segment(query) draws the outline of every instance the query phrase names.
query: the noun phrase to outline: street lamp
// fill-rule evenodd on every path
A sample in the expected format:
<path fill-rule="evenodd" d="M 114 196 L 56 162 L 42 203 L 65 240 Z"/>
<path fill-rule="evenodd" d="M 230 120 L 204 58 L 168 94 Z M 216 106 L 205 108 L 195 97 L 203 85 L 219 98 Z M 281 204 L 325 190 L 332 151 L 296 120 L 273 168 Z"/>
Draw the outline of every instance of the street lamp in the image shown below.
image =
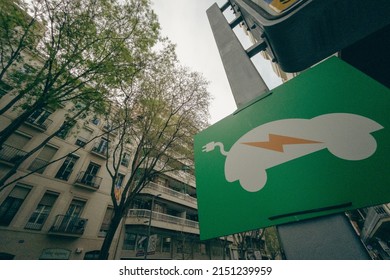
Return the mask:
<path fill-rule="evenodd" d="M 153 211 L 155 198 L 159 197 L 163 194 L 157 194 L 152 197 L 151 208 L 150 212 L 149 213 L 148 229 L 147 238 L 147 242 L 144 255 L 144 259 L 147 259 L 148 250 L 149 246 L 151 231 L 152 212 Z"/>

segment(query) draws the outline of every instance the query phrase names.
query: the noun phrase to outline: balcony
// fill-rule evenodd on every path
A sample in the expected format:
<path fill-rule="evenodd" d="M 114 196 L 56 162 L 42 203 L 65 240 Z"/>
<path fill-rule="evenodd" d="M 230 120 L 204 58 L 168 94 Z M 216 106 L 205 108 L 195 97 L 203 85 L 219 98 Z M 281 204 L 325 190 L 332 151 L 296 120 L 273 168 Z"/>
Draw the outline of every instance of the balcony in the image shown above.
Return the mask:
<path fill-rule="evenodd" d="M 81 171 L 78 175 L 74 184 L 77 186 L 79 186 L 84 187 L 88 189 L 95 190 L 99 189 L 102 179 L 102 178 L 95 175 L 86 173 L 85 171 Z"/>
<path fill-rule="evenodd" d="M 8 165 L 12 166 L 13 165 L 20 159 L 25 155 L 28 153 L 24 151 L 6 144 L 3 144 L 3 145 L 0 150 L 0 161 L 2 161 Z"/>
<path fill-rule="evenodd" d="M 47 130 L 47 128 L 54 122 L 50 119 L 40 118 L 34 118 L 30 116 L 25 122 L 30 126 L 42 132 Z"/>
<path fill-rule="evenodd" d="M 195 187 L 196 187 L 195 180 L 195 176 L 180 169 L 175 169 L 177 170 L 173 170 L 165 172 L 164 173 L 168 176 L 174 179 L 182 182 L 190 186 Z M 163 170 L 163 169 L 167 170 L 174 169 L 171 167 L 164 167 L 165 165 L 163 162 L 159 161 L 158 161 L 155 167 L 155 170 Z"/>
<path fill-rule="evenodd" d="M 107 144 L 102 141 L 98 141 L 93 147 L 91 151 L 94 154 L 105 159 L 107 158 L 107 151 L 108 147 Z"/>
<path fill-rule="evenodd" d="M 165 214 L 157 212 L 152 212 L 151 223 L 152 226 L 171 230 L 176 231 L 186 232 L 195 234 L 199 234 L 199 223 L 195 221 Z M 130 209 L 127 215 L 126 224 L 136 224 L 145 225 L 144 222 L 148 220 L 150 216 L 150 210 L 140 209 Z"/>
<path fill-rule="evenodd" d="M 149 193 L 152 191 L 150 190 L 163 194 L 165 194 L 171 197 L 173 201 L 193 208 L 197 208 L 197 199 L 185 193 L 179 192 L 166 187 L 164 187 L 155 183 L 151 182 L 149 182 L 141 192 L 142 193 Z"/>
<path fill-rule="evenodd" d="M 172 171 L 172 173 L 175 177 L 181 181 L 186 183 L 191 186 L 195 187 L 196 186 L 195 181 L 195 176 L 191 174 L 186 172 L 183 170 L 174 170 L 176 171 Z"/>
<path fill-rule="evenodd" d="M 78 237 L 82 235 L 83 234 L 88 220 L 86 219 L 75 216 L 65 215 L 57 215 L 53 225 L 52 226 L 49 231 L 49 234 L 68 236 Z"/>
<path fill-rule="evenodd" d="M 43 226 L 43 224 L 42 223 L 32 222 L 28 222 L 25 227 L 25 229 L 36 230 L 41 230 Z"/>
<path fill-rule="evenodd" d="M 390 224 L 390 215 L 387 206 L 381 205 L 379 206 L 370 207 L 367 214 L 362 231 L 361 237 L 364 241 L 375 236 L 376 233 L 380 230 L 382 226 L 384 226 L 388 227 Z"/>

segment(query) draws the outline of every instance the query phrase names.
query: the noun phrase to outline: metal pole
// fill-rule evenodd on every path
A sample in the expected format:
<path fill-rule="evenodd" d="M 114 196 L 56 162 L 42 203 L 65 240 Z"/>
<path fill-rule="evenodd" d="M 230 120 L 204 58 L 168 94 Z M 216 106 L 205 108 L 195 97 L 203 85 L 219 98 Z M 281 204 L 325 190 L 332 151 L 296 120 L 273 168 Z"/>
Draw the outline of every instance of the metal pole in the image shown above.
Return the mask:
<path fill-rule="evenodd" d="M 156 197 L 160 197 L 162 195 L 160 194 L 152 196 L 151 209 L 149 213 L 148 229 L 147 236 L 147 242 L 144 255 L 144 259 L 147 259 L 149 244 L 151 232 L 151 228 L 152 214 L 154 206 L 154 202 Z"/>
<path fill-rule="evenodd" d="M 243 47 L 225 18 L 217 4 L 215 3 L 206 12 L 208 17 L 219 52 L 237 107 L 240 107 L 258 97 L 266 94 L 269 90 L 267 86 L 252 62 L 246 51 Z M 237 24 L 236 20 L 233 24 Z"/>

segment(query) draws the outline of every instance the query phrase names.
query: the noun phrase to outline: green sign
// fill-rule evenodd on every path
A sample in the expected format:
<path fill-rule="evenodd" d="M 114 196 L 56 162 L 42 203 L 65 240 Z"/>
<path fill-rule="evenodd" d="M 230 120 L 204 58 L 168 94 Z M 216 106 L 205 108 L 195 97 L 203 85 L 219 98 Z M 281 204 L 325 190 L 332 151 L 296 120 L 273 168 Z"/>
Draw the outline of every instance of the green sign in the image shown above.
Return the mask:
<path fill-rule="evenodd" d="M 389 170 L 390 148 L 390 90 L 335 57 L 327 60 L 275 89 L 266 97 L 255 101 L 195 136 L 195 160 L 199 218 L 201 239 L 207 239 L 231 234 L 353 209 L 390 202 L 390 174 Z"/>

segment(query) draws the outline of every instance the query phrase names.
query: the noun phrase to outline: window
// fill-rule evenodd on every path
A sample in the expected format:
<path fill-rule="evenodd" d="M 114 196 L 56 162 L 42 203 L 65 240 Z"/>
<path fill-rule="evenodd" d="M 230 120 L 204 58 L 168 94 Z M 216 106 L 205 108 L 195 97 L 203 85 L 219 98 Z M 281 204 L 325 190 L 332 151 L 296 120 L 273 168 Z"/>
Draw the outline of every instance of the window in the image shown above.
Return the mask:
<path fill-rule="evenodd" d="M 73 199 L 65 215 L 58 215 L 56 220 L 54 224 L 51 229 L 51 231 L 67 233 L 78 234 L 83 234 L 87 220 L 80 217 L 86 203 L 86 201 L 81 200 L 77 199 Z"/>
<path fill-rule="evenodd" d="M 132 208 L 135 209 L 146 209 L 148 205 L 148 202 L 144 201 L 145 200 L 134 199 L 133 205 Z"/>
<path fill-rule="evenodd" d="M 164 239 L 163 237 L 162 246 L 162 252 L 171 252 L 171 238 L 169 237 L 165 237 Z"/>
<path fill-rule="evenodd" d="M 71 120 L 67 120 L 69 121 L 66 121 L 62 124 L 61 129 L 57 132 L 56 136 L 60 138 L 65 139 L 68 135 L 70 131 L 75 124 L 76 122 Z"/>
<path fill-rule="evenodd" d="M 38 109 L 29 116 L 27 122 L 38 126 L 42 128 L 46 129 L 49 124 L 48 122 L 49 122 L 48 118 L 51 114 L 51 112 L 47 110 L 43 109 Z"/>
<path fill-rule="evenodd" d="M 114 210 L 112 207 L 108 207 L 105 214 L 98 236 L 101 237 L 105 237 L 109 228 L 109 227 L 111 223 L 112 218 L 114 214 Z"/>
<path fill-rule="evenodd" d="M 18 185 L 13 188 L 13 189 L 8 196 L 3 202 L 0 207 L 0 225 L 4 226 L 8 226 L 9 225 L 21 206 L 23 202 L 27 196 L 30 190 L 30 188 L 23 187 L 23 186 Z"/>
<path fill-rule="evenodd" d="M 86 106 L 85 104 L 81 102 L 77 102 L 72 110 L 72 111 L 76 110 L 81 111 L 79 110 L 83 110 L 87 107 Z"/>
<path fill-rule="evenodd" d="M 124 236 L 123 250 L 135 250 L 135 248 L 137 236 L 136 234 L 128 232 L 128 228 L 126 228 L 125 237 Z"/>
<path fill-rule="evenodd" d="M 46 167 L 45 165 L 49 163 L 57 151 L 58 149 L 54 147 L 46 145 L 41 151 L 28 168 L 28 170 L 41 174 L 43 173 Z"/>
<path fill-rule="evenodd" d="M 84 208 L 86 202 L 78 199 L 73 199 L 68 209 L 66 214 L 67 216 L 76 217 L 80 217 L 81 214 Z"/>
<path fill-rule="evenodd" d="M 81 129 L 80 133 L 78 133 L 76 142 L 74 143 L 77 145 L 81 147 L 83 147 L 90 141 L 93 131 L 93 130 L 82 128 L 84 129 Z"/>
<path fill-rule="evenodd" d="M 97 142 L 95 146 L 93 147 L 92 151 L 93 151 L 99 154 L 106 155 L 108 148 L 108 140 L 107 140 L 103 138 L 98 142 Z"/>
<path fill-rule="evenodd" d="M 21 149 L 28 143 L 31 138 L 31 136 L 30 136 L 16 132 L 17 133 L 12 134 L 7 140 L 6 143 L 11 146 L 16 148 Z"/>
<path fill-rule="evenodd" d="M 73 170 L 75 164 L 78 159 L 78 157 L 74 155 L 69 155 L 65 160 L 61 167 L 58 171 L 55 177 L 55 178 L 67 181 L 69 177 Z"/>
<path fill-rule="evenodd" d="M 113 126 L 111 124 L 107 123 L 103 126 L 103 129 L 108 132 L 110 132 L 113 128 Z"/>
<path fill-rule="evenodd" d="M 95 125 L 99 125 L 100 121 L 99 119 L 95 117 L 96 118 L 92 119 L 92 123 Z"/>
<path fill-rule="evenodd" d="M 87 141 L 87 140 L 81 137 L 77 137 L 75 144 L 76 145 L 80 147 L 84 147 L 86 145 Z"/>
<path fill-rule="evenodd" d="M 26 229 L 41 230 L 46 220 L 49 215 L 52 208 L 55 202 L 58 197 L 57 193 L 46 192 L 42 198 L 34 212 L 32 214 L 25 227 Z"/>
<path fill-rule="evenodd" d="M 26 154 L 27 153 L 23 151 L 23 148 L 28 142 L 31 138 L 32 137 L 28 136 L 16 132 L 10 136 L 0 150 L 0 160 L 6 161 L 11 163 L 15 163 L 15 162 Z"/>
<path fill-rule="evenodd" d="M 92 162 L 90 162 L 86 170 L 81 179 L 81 183 L 91 186 L 95 186 L 96 180 L 96 176 L 101 166 Z"/>
<path fill-rule="evenodd" d="M 129 166 L 130 158 L 130 154 L 126 152 L 124 153 L 123 154 L 121 162 L 121 165 L 127 167 Z"/>

